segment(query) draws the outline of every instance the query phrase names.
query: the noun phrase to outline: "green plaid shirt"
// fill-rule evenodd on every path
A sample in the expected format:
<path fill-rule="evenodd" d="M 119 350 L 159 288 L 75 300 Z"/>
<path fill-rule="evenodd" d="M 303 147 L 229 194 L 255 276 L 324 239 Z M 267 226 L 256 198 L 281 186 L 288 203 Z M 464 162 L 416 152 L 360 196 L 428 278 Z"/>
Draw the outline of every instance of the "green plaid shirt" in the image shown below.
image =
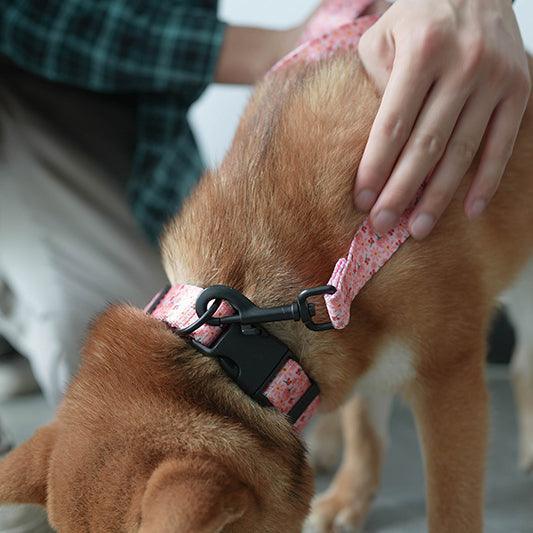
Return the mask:
<path fill-rule="evenodd" d="M 188 109 L 212 80 L 223 38 L 224 26 L 217 18 L 217 0 L 0 0 L 0 52 L 24 69 L 45 78 L 99 92 L 136 94 L 138 103 L 137 142 L 128 192 L 134 214 L 151 238 L 156 240 L 167 217 L 176 211 L 202 172 L 202 162 L 187 119 Z"/>

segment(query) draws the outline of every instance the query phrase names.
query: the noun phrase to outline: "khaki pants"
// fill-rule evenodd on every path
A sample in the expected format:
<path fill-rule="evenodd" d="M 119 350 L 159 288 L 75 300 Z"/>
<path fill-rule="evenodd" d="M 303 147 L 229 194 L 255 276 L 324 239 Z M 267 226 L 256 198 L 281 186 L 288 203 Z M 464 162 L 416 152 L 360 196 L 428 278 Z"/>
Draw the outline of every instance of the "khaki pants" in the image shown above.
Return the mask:
<path fill-rule="evenodd" d="M 48 400 L 57 402 L 79 363 L 79 351 L 88 325 L 93 317 L 111 302 L 126 301 L 142 307 L 165 282 L 157 250 L 148 244 L 129 211 L 125 191 L 134 146 L 135 124 L 134 100 L 93 94 L 40 80 L 0 61 L 0 334 L 30 360 L 34 373 Z"/>

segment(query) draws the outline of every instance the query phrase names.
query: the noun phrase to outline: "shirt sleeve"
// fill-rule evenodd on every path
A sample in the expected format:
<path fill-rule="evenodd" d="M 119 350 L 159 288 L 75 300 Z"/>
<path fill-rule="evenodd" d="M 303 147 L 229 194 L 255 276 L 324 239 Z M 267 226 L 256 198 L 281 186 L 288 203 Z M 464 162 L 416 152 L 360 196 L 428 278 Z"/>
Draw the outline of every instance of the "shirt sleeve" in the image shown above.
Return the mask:
<path fill-rule="evenodd" d="M 46 0 L 0 0 L 0 53 L 21 67 L 44 78 L 102 92 L 173 92 L 184 86 L 201 87 L 212 81 L 224 33 L 224 24 L 217 19 L 217 0 Z"/>

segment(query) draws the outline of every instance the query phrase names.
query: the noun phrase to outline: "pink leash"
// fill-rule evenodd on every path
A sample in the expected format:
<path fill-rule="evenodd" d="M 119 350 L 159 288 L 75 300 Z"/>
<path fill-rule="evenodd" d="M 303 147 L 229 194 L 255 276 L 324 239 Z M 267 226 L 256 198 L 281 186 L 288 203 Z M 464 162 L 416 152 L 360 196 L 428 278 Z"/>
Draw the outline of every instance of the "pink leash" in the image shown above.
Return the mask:
<path fill-rule="evenodd" d="M 330 320 L 336 329 L 342 329 L 348 325 L 350 318 L 350 310 L 352 302 L 360 291 L 375 274 L 393 255 L 409 237 L 408 222 L 410 211 L 404 214 L 396 227 L 382 236 L 373 230 L 368 217 L 356 232 L 346 257 L 339 258 L 328 283 L 337 289 L 334 294 L 324 296 Z M 356 17 L 372 4 L 374 0 L 332 0 L 326 2 L 309 24 L 303 36 L 306 41 L 276 64 L 271 71 L 273 73 L 297 63 L 305 62 L 309 64 L 328 59 L 340 50 L 356 52 L 359 41 L 364 32 L 377 20 L 377 16 Z"/>

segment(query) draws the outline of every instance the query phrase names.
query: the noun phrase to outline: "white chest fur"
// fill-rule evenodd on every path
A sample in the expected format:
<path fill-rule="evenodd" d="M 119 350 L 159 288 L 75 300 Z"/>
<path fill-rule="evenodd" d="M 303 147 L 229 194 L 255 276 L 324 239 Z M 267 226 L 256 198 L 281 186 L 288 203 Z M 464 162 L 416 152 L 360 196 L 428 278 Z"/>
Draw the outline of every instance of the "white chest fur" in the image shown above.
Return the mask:
<path fill-rule="evenodd" d="M 365 398 L 368 417 L 378 436 L 383 447 L 386 448 L 388 443 L 388 422 L 394 395 L 404 386 L 415 377 L 415 370 L 412 352 L 404 345 L 398 342 L 389 341 L 380 351 L 372 366 L 359 380 L 354 388 L 354 392 Z"/>
<path fill-rule="evenodd" d="M 364 394 L 380 392 L 394 394 L 415 376 L 415 368 L 413 362 L 413 354 L 406 346 L 399 342 L 395 341 L 389 341 L 383 347 L 372 365 L 362 377 L 357 382 L 355 390 Z"/>

